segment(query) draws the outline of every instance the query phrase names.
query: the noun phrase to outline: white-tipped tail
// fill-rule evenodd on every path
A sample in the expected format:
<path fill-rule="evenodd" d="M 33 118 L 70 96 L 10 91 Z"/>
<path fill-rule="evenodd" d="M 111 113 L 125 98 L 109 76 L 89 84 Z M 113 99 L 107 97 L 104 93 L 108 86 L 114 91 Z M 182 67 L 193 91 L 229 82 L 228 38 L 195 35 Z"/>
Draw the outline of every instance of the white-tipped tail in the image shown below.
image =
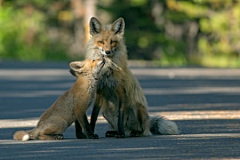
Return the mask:
<path fill-rule="evenodd" d="M 19 131 L 15 132 L 15 133 L 13 137 L 14 140 L 27 141 L 30 139 L 30 135 L 25 131 Z"/>
<path fill-rule="evenodd" d="M 177 124 L 175 122 L 168 120 L 163 117 L 150 117 L 150 120 L 151 132 L 154 134 L 171 135 L 174 135 L 179 134 L 179 130 Z"/>
<path fill-rule="evenodd" d="M 30 139 L 30 138 L 29 134 L 27 134 L 23 136 L 22 141 L 26 141 Z"/>

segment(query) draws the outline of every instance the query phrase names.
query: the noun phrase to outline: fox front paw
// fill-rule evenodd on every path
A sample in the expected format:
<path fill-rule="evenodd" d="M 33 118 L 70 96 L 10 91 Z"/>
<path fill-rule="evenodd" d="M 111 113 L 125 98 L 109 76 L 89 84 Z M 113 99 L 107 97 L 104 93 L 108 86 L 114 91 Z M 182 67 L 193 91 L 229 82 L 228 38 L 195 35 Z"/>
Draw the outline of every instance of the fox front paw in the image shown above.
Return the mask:
<path fill-rule="evenodd" d="M 130 137 L 139 137 L 143 136 L 143 132 L 139 131 L 132 131 L 130 135 Z"/>
<path fill-rule="evenodd" d="M 118 133 L 114 136 L 117 138 L 125 138 L 125 134 L 124 133 L 116 132 Z"/>
<path fill-rule="evenodd" d="M 88 136 L 88 139 L 98 139 L 100 137 L 96 134 L 92 134 Z"/>
<path fill-rule="evenodd" d="M 64 139 L 64 136 L 61 134 L 57 134 L 56 136 L 55 134 L 55 139 L 57 140 L 61 140 Z"/>
<path fill-rule="evenodd" d="M 115 137 L 117 133 L 117 131 L 107 131 L 105 135 L 105 137 Z"/>

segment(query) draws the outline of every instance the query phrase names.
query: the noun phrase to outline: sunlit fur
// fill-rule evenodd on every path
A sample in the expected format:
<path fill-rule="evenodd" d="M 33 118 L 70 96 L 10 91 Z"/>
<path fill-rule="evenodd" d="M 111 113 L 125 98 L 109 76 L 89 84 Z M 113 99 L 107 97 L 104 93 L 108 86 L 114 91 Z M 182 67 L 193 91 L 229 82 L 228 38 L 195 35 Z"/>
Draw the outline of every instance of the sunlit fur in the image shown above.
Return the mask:
<path fill-rule="evenodd" d="M 71 62 L 70 65 L 72 72 L 78 79 L 74 84 L 71 89 L 66 92 L 55 101 L 41 116 L 39 121 L 37 125 L 34 129 L 27 131 L 18 131 L 14 134 L 13 138 L 16 140 L 21 140 L 23 141 L 39 139 L 40 140 L 48 140 L 63 139 L 62 133 L 64 132 L 66 128 L 70 126 L 75 120 L 78 120 L 84 130 L 85 135 L 89 138 L 95 138 L 92 131 L 90 129 L 90 124 L 83 119 L 86 117 L 86 112 L 89 106 L 93 100 L 96 91 L 97 79 L 98 75 L 102 68 L 104 64 L 101 58 L 97 60 L 86 60 L 82 62 Z"/>
<path fill-rule="evenodd" d="M 125 135 L 129 136 L 132 131 L 139 131 L 143 133 L 142 136 L 148 136 L 152 134 L 150 131 L 150 118 L 147 111 L 147 102 L 142 90 L 137 80 L 130 71 L 127 66 L 127 52 L 126 47 L 123 36 L 125 24 L 123 18 L 120 18 L 111 25 L 102 25 L 96 18 L 92 18 L 90 22 L 90 32 L 92 37 L 89 42 L 87 47 L 86 56 L 87 59 L 97 59 L 103 55 L 106 59 L 106 63 L 103 68 L 100 74 L 98 83 L 97 88 L 97 94 L 95 102 L 94 107 L 100 107 L 103 115 L 109 123 L 112 130 L 117 131 L 118 129 L 118 114 L 119 100 L 122 97 L 126 98 L 124 106 L 124 127 Z M 164 131 L 164 134 L 178 134 L 178 129 L 174 122 L 171 122 L 170 126 L 171 130 L 175 130 L 170 132 Z M 154 121 L 160 125 L 153 125 L 156 126 L 168 126 L 161 123 L 169 123 L 170 121 L 164 119 L 164 121 Z M 91 121 L 93 129 L 96 123 L 92 122 Z M 106 51 L 110 51 L 110 54 L 106 54 Z M 114 45 L 110 43 L 114 41 Z"/>

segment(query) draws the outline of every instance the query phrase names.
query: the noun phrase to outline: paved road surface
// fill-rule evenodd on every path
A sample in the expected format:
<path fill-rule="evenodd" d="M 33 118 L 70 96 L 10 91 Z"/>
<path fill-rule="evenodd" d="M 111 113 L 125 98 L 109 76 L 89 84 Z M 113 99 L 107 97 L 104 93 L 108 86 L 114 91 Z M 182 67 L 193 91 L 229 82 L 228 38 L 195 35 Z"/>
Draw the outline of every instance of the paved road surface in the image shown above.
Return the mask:
<path fill-rule="evenodd" d="M 240 159 L 240 69 L 211 69 L 193 68 L 189 69 L 183 68 L 178 69 L 136 68 L 132 68 L 133 73 L 138 79 L 146 95 L 149 105 L 149 113 L 152 115 L 163 115 L 177 122 L 181 131 L 180 135 L 172 136 L 160 135 L 149 137 L 117 139 L 104 137 L 105 132 L 108 128 L 106 121 L 100 116 L 97 126 L 96 132 L 101 138 L 96 140 L 79 140 L 75 138 L 73 125 L 64 134 L 66 139 L 61 141 L 37 141 L 19 142 L 11 140 L 14 132 L 20 129 L 28 129 L 33 127 L 36 123 L 40 115 L 55 101 L 57 97 L 63 93 L 74 83 L 75 79 L 68 72 L 68 63 L 33 63 L 11 62 L 0 62 L 0 159 L 9 160 L 17 159 L 32 160 L 49 159 L 53 160 L 68 159 L 171 159 Z"/>

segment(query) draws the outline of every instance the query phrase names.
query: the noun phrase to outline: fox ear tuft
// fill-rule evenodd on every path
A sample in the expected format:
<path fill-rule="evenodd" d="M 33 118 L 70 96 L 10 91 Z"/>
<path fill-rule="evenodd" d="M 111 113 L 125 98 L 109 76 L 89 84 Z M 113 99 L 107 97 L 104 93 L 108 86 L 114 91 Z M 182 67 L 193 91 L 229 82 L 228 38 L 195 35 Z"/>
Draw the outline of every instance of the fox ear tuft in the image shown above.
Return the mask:
<path fill-rule="evenodd" d="M 124 19 L 121 17 L 119 18 L 113 23 L 111 28 L 112 30 L 115 34 L 119 34 L 123 35 L 124 34 L 125 24 Z"/>
<path fill-rule="evenodd" d="M 94 17 L 93 16 L 90 20 L 90 33 L 91 35 L 98 34 L 101 32 L 102 28 L 102 26 L 98 19 Z"/>
<path fill-rule="evenodd" d="M 84 64 L 82 62 L 76 61 L 75 62 L 71 62 L 69 65 L 71 69 L 77 72 L 79 72 L 79 71 L 83 66 Z"/>

